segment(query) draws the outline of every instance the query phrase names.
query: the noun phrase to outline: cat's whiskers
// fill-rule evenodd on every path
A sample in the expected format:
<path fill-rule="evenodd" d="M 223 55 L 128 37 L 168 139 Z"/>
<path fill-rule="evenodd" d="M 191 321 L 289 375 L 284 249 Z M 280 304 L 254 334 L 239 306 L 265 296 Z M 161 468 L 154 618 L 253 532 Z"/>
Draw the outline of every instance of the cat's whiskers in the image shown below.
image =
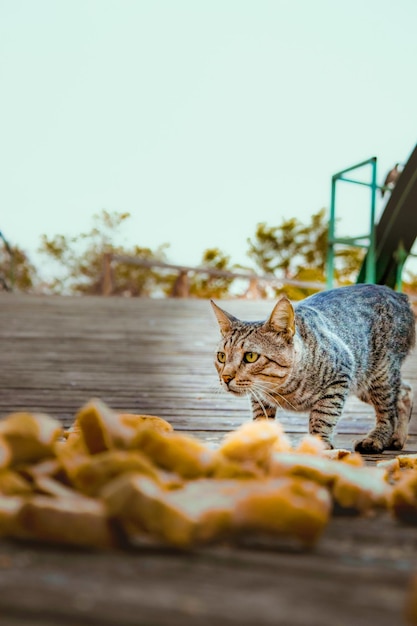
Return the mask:
<path fill-rule="evenodd" d="M 297 408 L 286 398 L 277 392 L 276 392 L 280 399 L 287 403 L 292 410 L 297 411 Z"/>
<path fill-rule="evenodd" d="M 262 393 L 273 400 L 281 408 L 283 408 L 279 402 L 275 395 L 286 403 L 292 410 L 297 411 L 296 407 L 286 398 L 277 392 L 275 388 L 273 389 L 274 395 L 271 394 L 268 390 L 268 385 L 273 388 L 273 383 L 268 383 L 268 381 L 257 381 L 254 383 Z"/>
<path fill-rule="evenodd" d="M 267 420 L 268 419 L 269 419 L 266 409 L 262 401 L 261 396 L 257 393 L 253 387 L 249 387 L 249 390 L 250 392 L 253 396 L 260 406 Z"/>
<path fill-rule="evenodd" d="M 266 387 L 270 387 L 277 396 L 278 396 L 285 402 L 295 411 L 297 410 L 295 406 L 285 397 L 276 390 L 276 385 L 274 382 L 270 381 L 263 380 L 261 381 L 257 381 L 260 385 L 264 385 Z"/>
<path fill-rule="evenodd" d="M 278 399 L 270 394 L 257 383 L 259 382 L 254 382 L 251 388 L 252 391 L 254 387 L 260 395 L 267 398 L 273 406 L 277 405 L 280 409 L 284 409 L 283 408 Z"/>

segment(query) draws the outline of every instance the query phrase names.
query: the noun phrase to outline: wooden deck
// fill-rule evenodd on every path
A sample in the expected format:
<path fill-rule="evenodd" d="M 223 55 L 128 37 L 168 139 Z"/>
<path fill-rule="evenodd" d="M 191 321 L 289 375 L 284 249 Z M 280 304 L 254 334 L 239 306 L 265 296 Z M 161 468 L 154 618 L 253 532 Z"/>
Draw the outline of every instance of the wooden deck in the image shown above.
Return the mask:
<path fill-rule="evenodd" d="M 57 624 L 103 626 L 153 625 L 196 626 L 205 625 L 362 626 L 396 626 L 404 623 L 404 609 L 410 581 L 417 569 L 417 528 L 400 525 L 384 514 L 374 518 L 334 518 L 315 550 L 310 553 L 283 546 L 213 547 L 187 554 L 158 550 L 100 553 L 56 549 L 0 542 L 0 625 L 53 626 Z M 249 418 L 248 403 L 220 392 L 212 360 L 219 333 L 208 302 L 196 300 L 149 300 L 145 299 L 37 297 L 0 294 L 0 378 L 0 416 L 21 409 L 46 411 L 69 425 L 77 409 L 91 397 L 99 397 L 115 409 L 154 414 L 169 419 L 176 429 L 187 431 L 215 445 L 225 433 Z M 336 445 L 351 448 L 353 440 L 368 430 L 373 421 L 372 409 L 352 398 L 339 425 Z M 223 305 L 238 316 L 262 320 L 272 307 L 270 302 L 237 300 Z M 307 431 L 307 415 L 283 412 L 282 423 L 295 442 Z M 413 354 L 404 365 L 405 377 L 417 388 L 417 355 Z M 413 417 L 406 452 L 417 452 L 417 410 Z"/>

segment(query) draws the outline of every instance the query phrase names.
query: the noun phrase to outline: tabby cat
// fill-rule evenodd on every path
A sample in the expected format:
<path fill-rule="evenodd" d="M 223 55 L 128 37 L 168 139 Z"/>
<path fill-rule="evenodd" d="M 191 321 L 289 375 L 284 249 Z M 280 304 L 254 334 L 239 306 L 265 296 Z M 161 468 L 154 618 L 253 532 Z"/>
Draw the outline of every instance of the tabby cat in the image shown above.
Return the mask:
<path fill-rule="evenodd" d="M 415 343 L 415 319 L 406 295 L 396 292 L 385 286 L 363 284 L 338 288 L 318 293 L 309 297 L 293 306 L 285 295 L 279 299 L 266 322 L 249 322 L 239 320 L 211 302 L 222 334 L 215 362 L 221 383 L 225 390 L 236 395 L 246 394 L 250 397 L 253 419 L 274 418 L 278 407 L 296 411 L 309 411 L 309 433 L 320 436 L 329 448 L 333 448 L 332 439 L 334 428 L 342 412 L 347 397 L 351 392 L 375 408 L 376 424 L 366 437 L 355 444 L 355 449 L 364 454 L 379 453 L 386 449 L 402 449 L 406 441 L 412 406 L 412 389 L 401 377 L 401 364 Z"/>

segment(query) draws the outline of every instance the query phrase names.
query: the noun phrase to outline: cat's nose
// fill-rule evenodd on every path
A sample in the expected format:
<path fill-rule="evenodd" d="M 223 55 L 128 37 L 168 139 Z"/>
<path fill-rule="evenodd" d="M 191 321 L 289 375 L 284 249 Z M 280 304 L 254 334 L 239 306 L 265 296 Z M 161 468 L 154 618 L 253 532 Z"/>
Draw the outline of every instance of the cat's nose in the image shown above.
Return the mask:
<path fill-rule="evenodd" d="M 233 376 L 228 374 L 223 374 L 222 377 L 223 381 L 228 385 L 233 378 Z"/>

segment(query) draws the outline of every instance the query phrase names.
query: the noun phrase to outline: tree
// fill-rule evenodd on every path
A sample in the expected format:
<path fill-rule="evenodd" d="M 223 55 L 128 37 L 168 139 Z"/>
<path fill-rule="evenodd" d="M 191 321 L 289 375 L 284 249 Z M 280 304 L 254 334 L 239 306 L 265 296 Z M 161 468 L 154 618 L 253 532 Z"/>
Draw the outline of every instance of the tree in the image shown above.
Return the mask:
<path fill-rule="evenodd" d="M 203 298 L 221 298 L 228 294 L 234 277 L 228 277 L 218 276 L 200 273 L 196 273 L 191 277 L 189 285 L 189 292 L 191 296 Z M 209 268 L 215 270 L 232 271 L 233 268 L 230 264 L 230 257 L 217 248 L 208 248 L 203 254 L 201 263 L 201 267 Z"/>
<path fill-rule="evenodd" d="M 362 248 L 348 246 L 346 247 L 341 247 L 335 251 L 335 277 L 340 284 L 350 284 L 355 281 L 366 255 L 366 250 Z"/>
<path fill-rule="evenodd" d="M 406 269 L 403 272 L 402 287 L 403 291 L 409 295 L 415 297 L 417 293 L 417 274 L 410 269 Z"/>
<path fill-rule="evenodd" d="M 35 287 L 37 276 L 36 270 L 34 266 L 30 261 L 25 251 L 17 246 L 11 246 L 5 243 L 0 249 L 0 289 L 9 290 L 13 290 L 25 292 L 32 291 Z"/>
<path fill-rule="evenodd" d="M 248 256 L 255 261 L 256 267 L 264 273 L 282 276 L 287 279 L 314 282 L 323 282 L 325 278 L 328 234 L 328 225 L 325 208 L 311 216 L 310 223 L 304 224 L 296 218 L 283 220 L 281 225 L 273 227 L 268 226 L 264 223 L 258 224 L 254 239 L 248 239 L 249 247 Z M 363 251 L 357 248 L 348 248 L 336 250 L 336 278 L 342 282 L 349 283 L 358 272 L 363 258 Z M 298 299 L 313 293 L 315 289 L 296 287 L 287 285 L 282 289 L 291 299 Z"/>
<path fill-rule="evenodd" d="M 319 272 L 324 276 L 327 254 L 328 232 L 328 223 L 325 209 L 322 209 L 311 216 L 310 223 L 300 227 L 298 235 L 300 240 L 300 244 L 302 260 L 297 267 L 297 271 L 308 269 L 313 269 Z"/>
<path fill-rule="evenodd" d="M 255 261 L 255 265 L 264 273 L 269 274 L 275 274 L 279 269 L 287 279 L 292 273 L 293 260 L 301 253 L 300 235 L 301 224 L 295 217 L 287 220 L 283 220 L 280 226 L 270 227 L 265 223 L 258 224 L 256 231 L 254 240 L 248 239 L 249 247 L 248 256 Z"/>
<path fill-rule="evenodd" d="M 50 239 L 44 234 L 41 239 L 40 252 L 57 263 L 60 274 L 49 281 L 48 287 L 51 292 L 60 293 L 101 294 L 103 290 L 103 262 L 105 255 L 112 254 L 134 257 L 149 261 L 153 260 L 165 261 L 165 245 L 160 246 L 154 251 L 149 248 L 137 246 L 127 249 L 122 246 L 118 246 L 113 243 L 120 229 L 130 217 L 130 213 L 109 212 L 105 210 L 93 216 L 93 225 L 90 231 L 71 237 L 64 235 L 56 235 Z M 127 264 L 117 263 L 112 266 L 112 293 L 116 295 L 148 296 L 157 288 L 164 285 L 167 279 L 153 269 Z"/>

